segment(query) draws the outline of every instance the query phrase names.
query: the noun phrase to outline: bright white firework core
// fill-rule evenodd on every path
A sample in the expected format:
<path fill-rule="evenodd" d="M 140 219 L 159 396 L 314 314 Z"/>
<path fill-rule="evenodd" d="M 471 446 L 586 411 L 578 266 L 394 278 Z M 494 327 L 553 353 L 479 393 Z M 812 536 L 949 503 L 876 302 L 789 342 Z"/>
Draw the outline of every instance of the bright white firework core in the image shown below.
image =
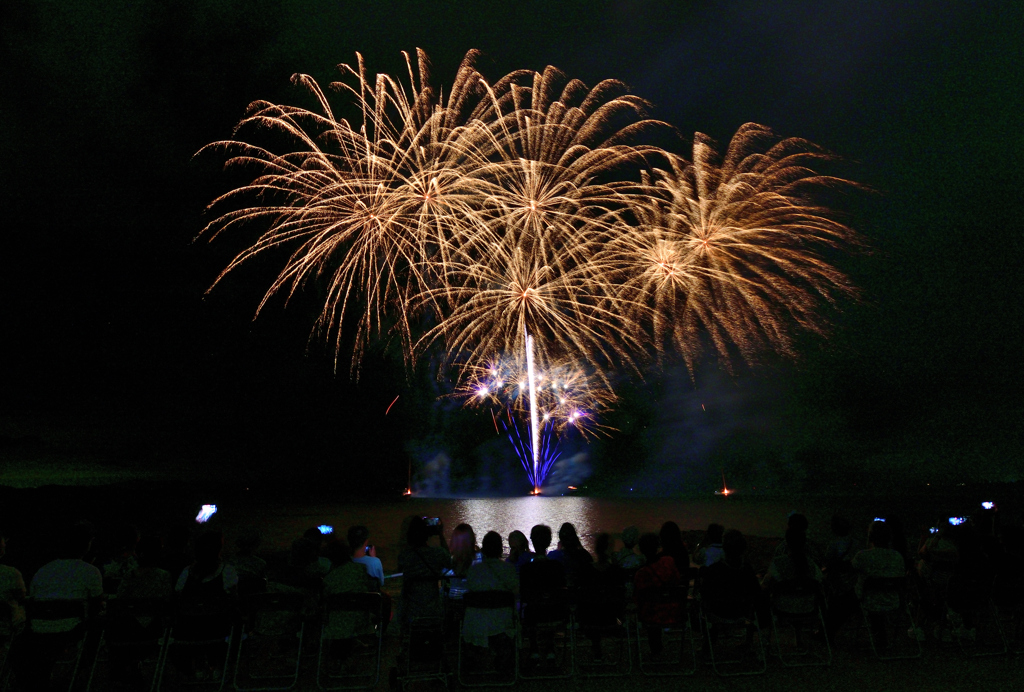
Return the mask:
<path fill-rule="evenodd" d="M 539 491 L 538 467 L 539 445 L 539 441 L 538 418 L 534 385 L 535 379 L 534 372 L 533 339 L 531 335 L 527 334 L 526 338 L 527 360 L 528 375 L 530 403 L 530 415 L 533 461 L 533 471 L 535 491 Z"/>

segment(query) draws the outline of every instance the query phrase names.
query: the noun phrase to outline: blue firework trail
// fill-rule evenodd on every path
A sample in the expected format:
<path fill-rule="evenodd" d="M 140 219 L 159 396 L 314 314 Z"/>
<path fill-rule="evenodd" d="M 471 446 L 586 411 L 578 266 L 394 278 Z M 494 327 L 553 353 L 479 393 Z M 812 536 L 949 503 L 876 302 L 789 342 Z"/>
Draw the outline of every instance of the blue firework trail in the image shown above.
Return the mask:
<path fill-rule="evenodd" d="M 539 457 L 535 475 L 534 470 L 531 440 L 523 436 L 510 410 L 506 410 L 507 416 L 501 419 L 502 425 L 532 485 L 536 488 L 542 487 L 554 464 L 560 456 L 559 437 L 555 434 L 554 427 L 551 420 L 545 421 L 540 432 Z"/>

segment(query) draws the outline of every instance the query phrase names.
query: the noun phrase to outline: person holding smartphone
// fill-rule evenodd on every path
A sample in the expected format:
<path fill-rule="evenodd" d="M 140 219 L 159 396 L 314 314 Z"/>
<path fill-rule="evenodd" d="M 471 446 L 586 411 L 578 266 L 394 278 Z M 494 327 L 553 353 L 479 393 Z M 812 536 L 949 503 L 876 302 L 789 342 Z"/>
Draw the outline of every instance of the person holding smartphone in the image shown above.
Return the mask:
<path fill-rule="evenodd" d="M 384 586 L 384 574 L 381 560 L 377 557 L 375 546 L 368 544 L 369 534 L 367 527 L 360 525 L 349 527 L 347 534 L 347 541 L 352 550 L 352 561 L 364 566 L 369 577 L 376 581 L 378 590 Z"/>

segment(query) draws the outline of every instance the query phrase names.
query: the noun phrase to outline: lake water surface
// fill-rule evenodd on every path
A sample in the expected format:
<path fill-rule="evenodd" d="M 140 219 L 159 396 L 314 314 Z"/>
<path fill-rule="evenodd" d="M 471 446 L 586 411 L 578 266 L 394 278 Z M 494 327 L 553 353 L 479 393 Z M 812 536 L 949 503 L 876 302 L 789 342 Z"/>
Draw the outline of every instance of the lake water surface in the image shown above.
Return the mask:
<path fill-rule="evenodd" d="M 604 531 L 618 535 L 626 526 L 637 526 L 641 532 L 658 530 L 664 521 L 673 520 L 684 530 L 704 530 L 711 521 L 738 529 L 748 535 L 773 537 L 783 535 L 787 514 L 796 509 L 808 513 L 813 523 L 826 529 L 831 507 L 818 503 L 809 507 L 794 506 L 793 502 L 780 499 L 711 496 L 707 500 L 617 499 L 582 497 L 527 497 L 511 498 L 478 498 L 458 499 L 412 498 L 388 502 L 261 506 L 225 508 L 218 518 L 230 542 L 232 533 L 253 526 L 262 527 L 266 548 L 284 549 L 306 529 L 323 524 L 333 525 L 342 535 L 349 525 L 364 524 L 371 530 L 371 542 L 377 545 L 386 569 L 393 569 L 398 552 L 405 542 L 401 532 L 404 520 L 411 516 L 441 517 L 447 536 L 457 524 L 468 523 L 473 527 L 479 541 L 487 531 L 498 531 L 505 540 L 512 529 L 528 533 L 535 524 L 548 524 L 555 533 L 563 522 L 573 523 L 589 549 L 593 545 L 589 537 Z"/>

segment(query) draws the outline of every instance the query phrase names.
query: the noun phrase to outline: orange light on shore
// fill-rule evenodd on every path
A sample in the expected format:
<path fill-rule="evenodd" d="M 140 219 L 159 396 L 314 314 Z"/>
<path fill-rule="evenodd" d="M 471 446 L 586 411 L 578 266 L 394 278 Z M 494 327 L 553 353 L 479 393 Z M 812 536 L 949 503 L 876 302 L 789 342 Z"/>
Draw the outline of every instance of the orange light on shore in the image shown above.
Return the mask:
<path fill-rule="evenodd" d="M 726 496 L 730 495 L 733 491 L 728 488 L 725 479 L 724 474 L 724 470 L 722 474 L 723 486 L 721 490 L 715 490 L 715 495 Z"/>
<path fill-rule="evenodd" d="M 411 496 L 412 492 L 411 488 L 406 488 L 403 492 L 403 496 Z"/>

